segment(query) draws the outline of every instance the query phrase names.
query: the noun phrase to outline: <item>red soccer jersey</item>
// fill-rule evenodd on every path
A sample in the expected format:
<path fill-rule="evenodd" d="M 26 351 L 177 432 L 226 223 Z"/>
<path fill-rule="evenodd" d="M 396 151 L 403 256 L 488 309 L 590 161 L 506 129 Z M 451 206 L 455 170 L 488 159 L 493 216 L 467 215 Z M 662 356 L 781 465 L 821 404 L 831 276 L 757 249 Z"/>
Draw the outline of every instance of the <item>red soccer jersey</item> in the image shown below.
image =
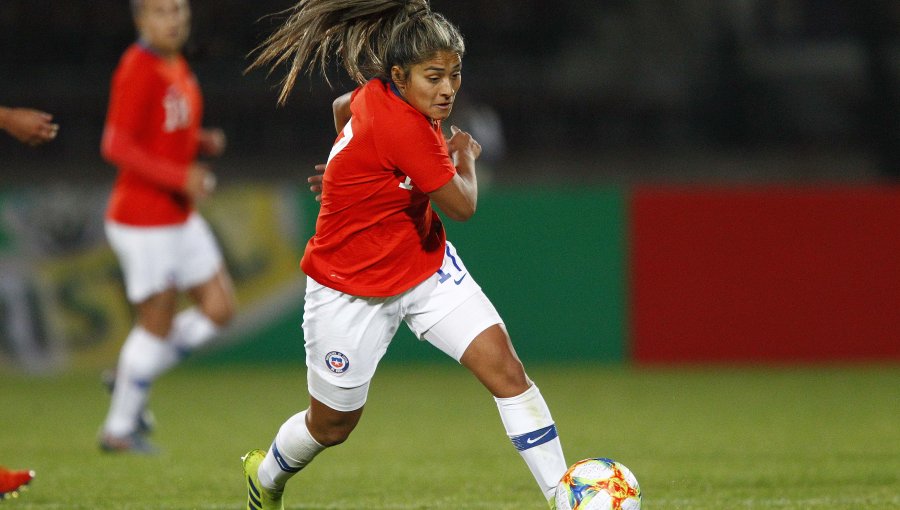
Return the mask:
<path fill-rule="evenodd" d="M 113 76 L 109 106 L 102 143 L 102 153 L 105 159 L 118 167 L 118 174 L 107 209 L 107 218 L 120 223 L 139 226 L 169 225 L 183 223 L 193 209 L 191 201 L 182 191 L 189 167 L 197 155 L 202 113 L 202 96 L 194 75 L 183 57 L 164 59 L 137 42 L 126 50 Z"/>
<path fill-rule="evenodd" d="M 351 102 L 351 119 L 338 136 L 332 149 L 324 176 L 322 201 L 316 225 L 316 233 L 309 242 L 300 265 L 308 276 L 325 286 L 356 296 L 381 297 L 397 295 L 423 281 L 441 267 L 446 238 L 441 221 L 432 208 L 427 194 L 446 184 L 456 173 L 438 122 L 433 123 L 392 91 L 388 84 L 376 78 L 354 91 Z"/>

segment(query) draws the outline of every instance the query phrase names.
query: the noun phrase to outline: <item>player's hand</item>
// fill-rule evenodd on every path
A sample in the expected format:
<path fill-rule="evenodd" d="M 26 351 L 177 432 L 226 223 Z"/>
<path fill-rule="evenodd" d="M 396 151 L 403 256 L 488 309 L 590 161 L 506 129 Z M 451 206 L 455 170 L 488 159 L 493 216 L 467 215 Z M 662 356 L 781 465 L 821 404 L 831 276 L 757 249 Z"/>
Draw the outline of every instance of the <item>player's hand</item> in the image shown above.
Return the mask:
<path fill-rule="evenodd" d="M 481 145 L 468 133 L 459 129 L 456 125 L 451 125 L 451 130 L 452 134 L 449 140 L 447 141 L 449 153 L 453 159 L 455 164 L 461 158 L 470 158 L 474 161 L 480 156 L 482 149 Z"/>
<path fill-rule="evenodd" d="M 226 149 L 227 141 L 226 136 L 223 130 L 219 128 L 200 129 L 198 139 L 200 152 L 206 156 L 217 157 L 222 155 Z"/>
<path fill-rule="evenodd" d="M 307 180 L 311 192 L 316 193 L 315 198 L 316 202 L 321 202 L 322 192 L 323 175 L 326 168 L 326 164 L 316 164 L 314 168 L 317 173 L 308 177 Z"/>
<path fill-rule="evenodd" d="M 184 189 L 185 194 L 195 202 L 198 202 L 213 193 L 216 187 L 216 179 L 209 166 L 203 163 L 195 163 L 189 167 Z"/>
<path fill-rule="evenodd" d="M 20 142 L 35 146 L 51 141 L 57 136 L 59 125 L 52 122 L 53 117 L 49 113 L 27 108 L 14 108 L 4 109 L 0 108 L 0 126 Z"/>

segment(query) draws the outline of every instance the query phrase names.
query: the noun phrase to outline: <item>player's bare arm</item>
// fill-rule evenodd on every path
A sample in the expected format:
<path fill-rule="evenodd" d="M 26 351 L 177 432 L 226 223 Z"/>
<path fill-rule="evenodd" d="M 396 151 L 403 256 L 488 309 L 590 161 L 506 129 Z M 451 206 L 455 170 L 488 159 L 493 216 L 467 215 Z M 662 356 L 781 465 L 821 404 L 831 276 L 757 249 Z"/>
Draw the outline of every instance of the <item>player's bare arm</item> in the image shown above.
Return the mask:
<path fill-rule="evenodd" d="M 352 92 L 348 92 L 335 99 L 332 104 L 336 133 L 340 133 L 351 117 L 350 103 L 351 103 Z M 308 177 L 307 180 L 311 192 L 315 193 L 315 200 L 321 203 L 322 184 L 323 176 L 326 166 L 325 164 L 316 164 L 314 167 L 316 173 Z"/>
<path fill-rule="evenodd" d="M 194 163 L 188 169 L 187 175 L 184 186 L 184 193 L 194 201 L 197 202 L 207 197 L 215 190 L 216 184 L 216 179 L 209 166 L 203 163 Z"/>
<path fill-rule="evenodd" d="M 348 92 L 335 99 L 332 106 L 336 131 L 339 134 L 342 130 L 351 117 L 350 103 L 351 103 L 352 92 Z"/>
<path fill-rule="evenodd" d="M 480 155 L 482 149 L 479 143 L 468 133 L 459 129 L 455 126 L 451 126 L 452 136 L 447 142 L 450 155 L 457 170 L 456 175 L 446 184 L 429 194 L 430 199 L 449 217 L 456 221 L 466 221 L 474 214 L 477 204 L 477 194 L 476 161 Z"/>
<path fill-rule="evenodd" d="M 49 113 L 27 108 L 12 108 L 0 107 L 0 129 L 4 130 L 20 142 L 35 146 L 39 145 L 52 140 L 57 136 L 59 125 L 52 122 L 53 117 Z"/>

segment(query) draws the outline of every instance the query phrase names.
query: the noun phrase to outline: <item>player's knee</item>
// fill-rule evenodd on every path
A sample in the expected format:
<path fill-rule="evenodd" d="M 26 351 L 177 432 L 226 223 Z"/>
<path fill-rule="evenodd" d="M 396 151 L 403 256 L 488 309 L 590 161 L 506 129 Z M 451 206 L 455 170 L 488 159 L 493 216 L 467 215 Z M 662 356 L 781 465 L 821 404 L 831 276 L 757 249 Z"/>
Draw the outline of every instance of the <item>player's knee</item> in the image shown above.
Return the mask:
<path fill-rule="evenodd" d="M 163 313 L 148 313 L 145 309 L 143 313 L 139 310 L 137 318 L 137 324 L 151 334 L 163 339 L 168 337 L 173 326 L 173 318 L 171 314 Z"/>
<path fill-rule="evenodd" d="M 332 430 L 328 433 L 322 438 L 317 440 L 321 444 L 327 447 L 331 447 L 336 446 L 344 442 L 348 439 L 350 434 L 352 430 L 344 430 L 341 429 L 337 430 Z"/>
<path fill-rule="evenodd" d="M 340 424 L 334 424 L 324 427 L 310 428 L 310 433 L 315 440 L 323 446 L 328 447 L 339 445 L 347 440 L 355 427 L 355 423 L 344 423 Z"/>
<path fill-rule="evenodd" d="M 205 315 L 219 327 L 227 326 L 233 319 L 236 312 L 236 305 L 233 298 L 224 298 L 211 303 L 204 303 L 203 310 Z"/>
<path fill-rule="evenodd" d="M 506 396 L 514 396 L 525 392 L 530 387 L 530 382 L 525 372 L 524 367 L 518 358 L 512 358 L 505 361 L 498 371 L 500 379 L 498 386 Z"/>
<path fill-rule="evenodd" d="M 175 313 L 176 295 L 174 290 L 168 290 L 149 297 L 136 306 L 137 323 L 144 329 L 152 334 L 165 339 L 169 334 L 173 325 Z"/>
<path fill-rule="evenodd" d="M 223 306 L 218 314 L 218 318 L 217 323 L 221 326 L 225 326 L 229 324 L 234 318 L 236 311 L 236 307 L 232 300 L 223 305 Z"/>
<path fill-rule="evenodd" d="M 510 398 L 524 393 L 530 386 L 530 382 L 525 372 L 524 367 L 520 360 L 513 355 L 499 357 L 491 362 L 487 377 L 482 376 L 482 381 L 495 397 L 502 398 Z"/>
<path fill-rule="evenodd" d="M 313 404 L 307 412 L 306 418 L 308 430 L 311 436 L 321 445 L 327 447 L 335 446 L 346 441 L 358 423 L 361 417 L 362 409 L 349 412 L 336 411 L 325 406 L 313 399 Z"/>

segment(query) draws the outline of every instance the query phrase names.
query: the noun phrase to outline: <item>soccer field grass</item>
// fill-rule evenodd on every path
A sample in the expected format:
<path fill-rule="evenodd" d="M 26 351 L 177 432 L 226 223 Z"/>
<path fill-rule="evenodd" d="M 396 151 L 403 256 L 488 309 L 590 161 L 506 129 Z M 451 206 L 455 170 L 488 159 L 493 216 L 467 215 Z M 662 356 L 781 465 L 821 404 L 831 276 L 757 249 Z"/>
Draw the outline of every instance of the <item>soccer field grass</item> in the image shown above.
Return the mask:
<path fill-rule="evenodd" d="M 624 462 L 638 476 L 644 496 L 643 509 L 900 509 L 900 367 L 645 369 L 585 365 L 572 368 L 536 367 L 529 371 L 550 403 L 569 463 L 585 457 L 608 456 Z M 242 509 L 244 493 L 239 457 L 252 447 L 266 448 L 283 419 L 306 406 L 303 366 L 272 366 L 183 367 L 159 381 L 151 401 L 160 425 L 154 439 L 164 452 L 154 457 L 101 454 L 94 440 L 108 402 L 95 373 L 43 378 L 0 375 L 0 465 L 38 471 L 31 488 L 18 499 L 0 503 L 3 509 Z M 363 421 L 347 443 L 323 453 L 288 485 L 287 509 L 545 509 L 535 484 L 504 433 L 493 400 L 463 369 L 448 364 L 382 368 L 374 380 Z"/>

